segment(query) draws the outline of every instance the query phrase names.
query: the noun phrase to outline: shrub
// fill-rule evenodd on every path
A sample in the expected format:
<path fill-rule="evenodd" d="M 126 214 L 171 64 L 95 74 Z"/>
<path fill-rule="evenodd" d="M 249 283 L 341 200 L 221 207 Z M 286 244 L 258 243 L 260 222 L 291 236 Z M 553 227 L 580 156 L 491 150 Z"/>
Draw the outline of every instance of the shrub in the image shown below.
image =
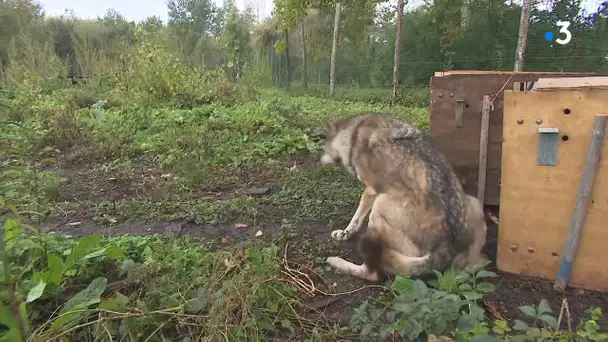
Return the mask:
<path fill-rule="evenodd" d="M 156 42 L 152 33 L 139 29 L 136 33 L 137 45 L 127 50 L 121 55 L 119 67 L 115 70 L 114 79 L 119 91 L 141 99 L 147 102 L 176 102 L 182 105 L 188 105 L 206 103 L 221 98 L 230 96 L 233 86 L 229 85 L 221 69 L 203 69 L 183 63 L 176 57 L 169 53 L 166 47 Z"/>

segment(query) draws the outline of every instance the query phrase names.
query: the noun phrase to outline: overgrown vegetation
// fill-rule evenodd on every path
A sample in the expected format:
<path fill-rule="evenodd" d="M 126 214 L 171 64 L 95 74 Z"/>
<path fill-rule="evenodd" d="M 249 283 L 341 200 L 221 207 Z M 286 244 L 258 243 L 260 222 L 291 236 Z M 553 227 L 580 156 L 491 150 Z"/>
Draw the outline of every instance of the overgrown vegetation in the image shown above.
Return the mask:
<path fill-rule="evenodd" d="M 442 273 L 435 271 L 437 278 L 427 284 L 421 280 L 413 280 L 399 275 L 390 286 L 392 294 L 388 299 L 378 299 L 379 305 L 370 305 L 370 301 L 366 301 L 357 309 L 348 326 L 360 328 L 361 335 L 369 338 L 386 337 L 390 334 L 396 333 L 407 340 L 414 340 L 422 336 L 439 336 L 457 341 L 600 341 L 608 339 L 608 335 L 599 331 L 597 321 L 603 319 L 601 310 L 594 308 L 588 310 L 588 319 L 580 322 L 579 327 L 572 327 L 572 322 L 567 322 L 567 329 L 559 329 L 567 319 L 564 312 L 568 308 L 565 299 L 557 318 L 546 300 L 542 300 L 535 306 L 522 306 L 518 308 L 526 317 L 528 322 L 516 319 L 512 325 L 503 319 L 488 321 L 479 300 L 486 294 L 495 291 L 495 286 L 485 281 L 489 278 L 498 277 L 496 273 L 483 269 L 488 263 L 481 263 L 477 269 L 469 273 L 458 273 L 451 269 Z M 385 321 L 378 321 L 383 316 L 387 317 Z"/>
<path fill-rule="evenodd" d="M 345 339 L 375 340 L 392 336 L 408 340 L 440 338 L 483 341 L 559 340 L 600 341 L 608 339 L 600 329 L 602 310 L 593 307 L 581 321 L 571 318 L 565 299 L 557 317 L 545 300 L 519 308 L 527 319 L 491 319 L 482 299 L 497 289 L 491 279 L 498 276 L 483 265 L 470 274 L 447 270 L 428 282 L 401 276 L 382 286 L 382 294 L 353 302 L 343 312 L 352 316 L 343 326 L 320 310 L 311 315 L 311 298 L 352 294 L 373 288 L 347 289 L 358 280 L 341 278 L 323 262 L 326 256 L 340 251 L 328 238 L 329 226 L 346 224 L 359 199 L 361 186 L 341 170 L 319 167 L 317 159 L 323 143 L 316 137 L 325 121 L 364 111 L 387 111 L 427 131 L 428 87 L 410 87 L 429 75 L 426 69 L 410 68 L 397 105 L 391 105 L 389 91 L 368 85 L 386 86 L 391 74 L 381 64 L 340 72 L 343 81 L 362 84 L 338 88 L 334 99 L 327 99 L 327 87 L 312 81 L 307 89 L 292 81 L 289 91 L 275 89 L 285 51 L 291 50 L 290 59 L 298 62 L 296 31 L 290 31 L 290 44 L 281 43 L 272 18 L 258 25 L 250 12 L 238 11 L 231 1 L 220 8 L 204 0 L 169 1 L 170 21 L 166 25 L 155 18 L 132 24 L 113 10 L 97 20 L 83 20 L 72 16 L 45 18 L 36 4 L 26 0 L 0 0 L 0 63 L 0 213 L 2 217 L 0 335 L 1 341 L 93 340 L 116 341 L 255 341 L 285 338 L 306 341 L 327 341 Z M 384 56 L 390 47 L 391 19 L 376 16 L 376 23 L 360 24 L 352 12 L 344 22 L 350 44 L 341 64 L 347 67 L 372 47 Z M 332 14 L 322 9 L 310 12 L 304 21 L 311 61 L 310 76 L 325 74 Z M 413 33 L 442 3 L 409 14 Z M 406 45 L 415 43 L 406 33 L 404 54 L 421 52 Z M 598 13 L 595 18 L 605 29 L 605 14 Z"/>
<path fill-rule="evenodd" d="M 280 279 L 280 250 L 275 244 L 257 245 L 235 250 L 212 250 L 207 244 L 187 239 L 168 239 L 157 236 L 101 238 L 98 234 L 77 239 L 48 233 L 31 239 L 25 231 L 34 229 L 9 218 L 4 224 L 5 242 L 3 250 L 4 284 L 10 284 L 8 291 L 3 292 L 2 322 L 8 329 L 2 338 L 7 341 L 38 341 L 62 338 L 67 340 L 101 338 L 137 340 L 141 338 L 159 340 L 160 336 L 171 338 L 204 336 L 206 340 L 239 340 L 249 337 L 258 339 L 274 329 L 275 325 L 294 332 L 300 307 L 296 289 Z"/>

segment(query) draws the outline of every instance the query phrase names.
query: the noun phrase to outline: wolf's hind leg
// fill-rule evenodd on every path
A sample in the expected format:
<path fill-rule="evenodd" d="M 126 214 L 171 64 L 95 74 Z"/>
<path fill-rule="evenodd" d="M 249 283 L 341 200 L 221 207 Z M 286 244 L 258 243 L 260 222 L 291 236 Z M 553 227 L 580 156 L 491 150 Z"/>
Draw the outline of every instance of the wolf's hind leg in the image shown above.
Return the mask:
<path fill-rule="evenodd" d="M 335 239 L 340 241 L 349 239 L 353 234 L 360 230 L 363 225 L 365 218 L 369 212 L 373 205 L 376 193 L 371 187 L 367 187 L 362 194 L 360 200 L 359 205 L 356 211 L 347 227 L 343 230 L 335 230 L 331 232 L 331 237 Z"/>
<path fill-rule="evenodd" d="M 380 278 L 378 272 L 379 271 L 372 270 L 364 263 L 360 265 L 355 264 L 347 261 L 342 258 L 333 256 L 327 258 L 327 262 L 333 267 L 339 270 L 348 275 L 354 276 L 363 279 L 373 282 L 377 282 Z"/>

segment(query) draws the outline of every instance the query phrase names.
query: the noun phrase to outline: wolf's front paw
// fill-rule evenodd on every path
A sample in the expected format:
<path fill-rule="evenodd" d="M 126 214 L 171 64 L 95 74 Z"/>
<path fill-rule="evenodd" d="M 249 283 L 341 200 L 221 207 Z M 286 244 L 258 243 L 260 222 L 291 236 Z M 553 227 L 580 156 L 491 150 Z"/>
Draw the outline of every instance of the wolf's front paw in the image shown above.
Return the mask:
<path fill-rule="evenodd" d="M 331 232 L 331 237 L 336 240 L 340 241 L 347 240 L 350 236 L 350 232 L 346 229 L 344 230 L 335 230 Z"/>

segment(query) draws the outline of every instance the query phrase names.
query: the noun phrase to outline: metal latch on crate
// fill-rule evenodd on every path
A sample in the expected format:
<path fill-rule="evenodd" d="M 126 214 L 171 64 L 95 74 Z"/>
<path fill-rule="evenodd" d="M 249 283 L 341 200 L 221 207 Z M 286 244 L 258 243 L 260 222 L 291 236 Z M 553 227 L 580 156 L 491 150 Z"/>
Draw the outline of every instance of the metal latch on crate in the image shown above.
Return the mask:
<path fill-rule="evenodd" d="M 465 100 L 456 100 L 455 116 L 456 126 L 459 127 L 463 127 L 464 113 Z"/>
<path fill-rule="evenodd" d="M 557 128 L 538 128 L 539 143 L 538 146 L 538 166 L 556 166 L 557 164 L 558 145 L 559 129 Z"/>

